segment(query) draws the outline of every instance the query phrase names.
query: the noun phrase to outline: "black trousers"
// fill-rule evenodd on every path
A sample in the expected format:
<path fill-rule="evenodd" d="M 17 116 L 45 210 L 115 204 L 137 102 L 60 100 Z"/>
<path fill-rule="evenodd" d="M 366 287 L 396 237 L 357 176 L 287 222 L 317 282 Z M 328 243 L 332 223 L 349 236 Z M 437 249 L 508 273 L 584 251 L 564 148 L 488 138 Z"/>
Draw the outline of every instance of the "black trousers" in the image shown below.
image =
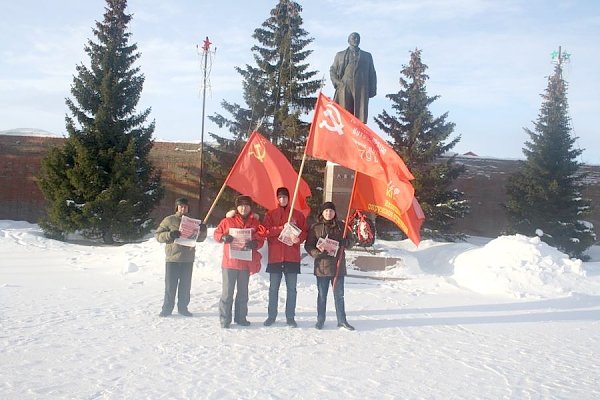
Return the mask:
<path fill-rule="evenodd" d="M 187 310 L 190 300 L 191 282 L 192 278 L 193 264 L 192 262 L 166 262 L 165 271 L 165 291 L 162 311 L 170 314 L 173 311 L 175 303 L 175 296 L 177 292 L 178 303 L 177 303 L 179 311 Z"/>

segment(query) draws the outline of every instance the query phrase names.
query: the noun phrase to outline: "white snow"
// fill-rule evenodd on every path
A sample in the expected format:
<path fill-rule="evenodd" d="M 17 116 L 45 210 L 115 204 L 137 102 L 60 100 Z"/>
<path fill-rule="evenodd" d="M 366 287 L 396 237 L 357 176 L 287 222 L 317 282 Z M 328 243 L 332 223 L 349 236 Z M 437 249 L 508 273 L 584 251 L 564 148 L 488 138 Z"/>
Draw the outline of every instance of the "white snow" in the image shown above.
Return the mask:
<path fill-rule="evenodd" d="M 305 258 L 298 285 L 297 330 L 284 325 L 285 284 L 280 291 L 279 318 L 274 326 L 265 327 L 269 276 L 264 271 L 251 277 L 249 311 L 250 327 L 219 328 L 217 309 L 221 286 L 221 246 L 210 239 L 198 245 L 190 308 L 195 317 L 158 318 L 164 289 L 164 249 L 153 237 L 136 244 L 109 247 L 77 240 L 75 245 L 46 239 L 36 224 L 0 220 L 0 394 L 5 399 L 600 399 L 600 249 L 592 248 L 590 263 L 572 260 L 534 237 L 506 236 L 491 240 L 472 238 L 466 243 L 423 242 L 418 248 L 409 242 L 376 242 L 383 254 L 404 260 L 386 271 L 372 272 L 350 271 L 345 292 L 348 319 L 358 329 L 353 332 L 337 329 L 331 292 L 325 329 L 316 331 L 316 288 L 309 257 Z"/>
<path fill-rule="evenodd" d="M 46 137 L 59 137 L 59 135 L 46 131 L 42 129 L 32 128 L 18 128 L 14 129 L 0 131 L 0 135 L 23 136 Z"/>

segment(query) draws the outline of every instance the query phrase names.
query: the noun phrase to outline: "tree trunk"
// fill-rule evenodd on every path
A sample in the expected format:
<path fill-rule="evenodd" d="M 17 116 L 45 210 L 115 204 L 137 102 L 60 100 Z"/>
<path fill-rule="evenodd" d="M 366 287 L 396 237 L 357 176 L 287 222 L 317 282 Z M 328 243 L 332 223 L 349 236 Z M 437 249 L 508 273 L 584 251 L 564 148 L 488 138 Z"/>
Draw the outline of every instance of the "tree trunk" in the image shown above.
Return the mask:
<path fill-rule="evenodd" d="M 102 235 L 103 241 L 106 244 L 114 244 L 113 236 L 111 231 L 109 229 L 108 231 L 104 231 Z"/>

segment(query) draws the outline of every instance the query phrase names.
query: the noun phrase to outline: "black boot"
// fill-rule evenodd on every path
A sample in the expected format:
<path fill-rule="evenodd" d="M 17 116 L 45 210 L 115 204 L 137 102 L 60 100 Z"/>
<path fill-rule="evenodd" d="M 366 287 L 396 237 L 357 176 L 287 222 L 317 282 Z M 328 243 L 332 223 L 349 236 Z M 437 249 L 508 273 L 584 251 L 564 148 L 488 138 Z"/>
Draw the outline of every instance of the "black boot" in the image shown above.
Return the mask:
<path fill-rule="evenodd" d="M 342 327 L 348 330 L 353 331 L 356 329 L 346 321 L 338 323 L 338 327 Z"/>
<path fill-rule="evenodd" d="M 286 320 L 287 325 L 293 328 L 296 328 L 298 326 L 294 318 L 287 318 L 287 322 Z"/>

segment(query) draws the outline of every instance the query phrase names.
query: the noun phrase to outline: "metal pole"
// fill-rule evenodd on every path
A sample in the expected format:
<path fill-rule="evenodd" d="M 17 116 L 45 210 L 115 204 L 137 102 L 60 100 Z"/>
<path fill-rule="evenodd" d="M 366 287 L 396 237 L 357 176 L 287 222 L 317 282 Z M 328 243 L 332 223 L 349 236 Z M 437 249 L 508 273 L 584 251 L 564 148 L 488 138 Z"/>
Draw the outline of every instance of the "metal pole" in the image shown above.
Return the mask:
<path fill-rule="evenodd" d="M 202 45 L 204 59 L 203 78 L 203 86 L 202 109 L 201 130 L 200 153 L 199 185 L 199 199 L 198 210 L 199 216 L 202 211 L 202 194 L 203 190 L 202 186 L 203 178 L 203 167 L 204 161 L 203 146 L 204 140 L 205 118 L 206 87 L 207 77 L 207 64 L 208 54 L 211 43 L 207 36 Z M 207 221 L 202 221 L 205 223 Z"/>

